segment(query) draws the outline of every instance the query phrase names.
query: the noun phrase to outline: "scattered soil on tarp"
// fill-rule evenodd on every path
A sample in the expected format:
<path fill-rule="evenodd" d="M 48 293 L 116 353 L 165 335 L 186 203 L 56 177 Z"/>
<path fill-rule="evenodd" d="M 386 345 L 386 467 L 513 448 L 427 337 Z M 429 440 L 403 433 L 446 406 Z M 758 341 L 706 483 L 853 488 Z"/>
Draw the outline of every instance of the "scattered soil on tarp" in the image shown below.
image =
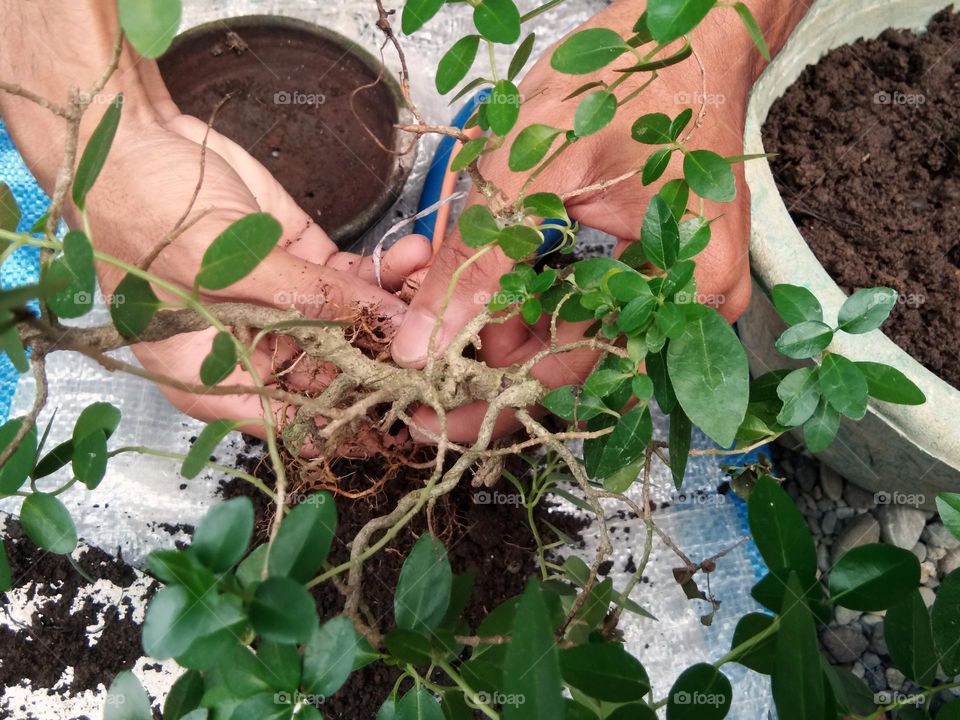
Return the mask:
<path fill-rule="evenodd" d="M 880 285 L 896 288 L 902 297 L 884 331 L 897 344 L 950 384 L 960 388 L 960 365 L 956 339 L 960 331 L 960 33 L 960 16 L 944 10 L 931 21 L 926 34 L 889 30 L 875 40 L 864 40 L 833 50 L 817 64 L 806 68 L 798 81 L 773 106 L 763 131 L 766 151 L 779 154 L 770 160 L 774 175 L 794 222 L 824 267 L 846 292 Z"/>
<path fill-rule="evenodd" d="M 505 600 L 521 593 L 527 579 L 537 572 L 535 548 L 525 514 L 512 487 L 504 481 L 491 489 L 470 487 L 470 477 L 466 477 L 455 491 L 438 500 L 434 515 L 434 529 L 445 544 L 455 574 L 471 570 L 475 576 L 474 592 L 463 616 L 474 629 L 487 614 Z M 382 618 L 381 629 L 393 628 L 393 594 L 403 562 L 421 534 L 427 531 L 426 517 L 421 513 L 385 548 L 364 565 L 364 598 L 375 618 Z M 391 510 L 402 496 L 423 484 L 425 471 L 401 467 L 376 497 L 353 500 L 337 498 L 338 528 L 329 559 L 335 564 L 350 559 L 347 544 L 366 522 Z M 351 720 L 374 717 L 399 676 L 397 669 L 377 663 L 353 674 L 347 684 L 321 707 L 325 718 Z M 363 490 L 386 472 L 381 458 L 365 460 L 337 460 L 331 468 L 342 481 L 343 490 Z M 264 496 L 244 481 L 236 478 L 222 487 L 223 496 L 249 495 L 255 504 L 259 542 L 265 541 L 272 508 Z M 587 524 L 583 519 L 549 510 L 542 503 L 535 515 L 546 544 L 556 539 L 542 521 L 546 520 L 575 540 Z M 321 617 L 331 617 L 342 610 L 343 598 L 331 583 L 325 583 L 314 592 Z M 268 463 L 261 461 L 260 446 L 250 445 L 245 468 L 270 484 L 274 480 Z M 519 473 L 526 465 L 515 459 L 517 466 L 507 465 Z M 294 488 L 296 494 L 306 491 Z"/>
<path fill-rule="evenodd" d="M 157 62 L 170 92 L 181 111 L 207 122 L 217 105 L 229 94 L 230 98 L 219 111 L 214 128 L 246 150 L 265 166 L 315 222 L 333 236 L 342 225 L 371 207 L 383 193 L 395 156 L 383 148 L 392 148 L 397 112 L 396 102 L 385 83 L 377 83 L 377 73 L 337 43 L 296 24 L 259 26 L 249 19 L 226 20 L 205 33 L 179 41 Z"/>
<path fill-rule="evenodd" d="M 125 597 L 117 608 L 86 596 L 75 611 L 70 611 L 77 599 L 89 593 L 90 583 L 80 575 L 65 556 L 50 554 L 37 547 L 23 532 L 17 520 L 9 519 L 2 533 L 15 589 L 26 588 L 26 600 L 36 606 L 28 624 L 15 630 L 0 623 L 0 688 L 28 684 L 36 690 L 55 686 L 68 668 L 72 668 L 72 680 L 62 689 L 50 690 L 51 694 L 75 694 L 109 684 L 120 671 L 130 669 L 142 656 L 141 625 L 132 620 L 134 609 L 131 598 Z M 91 547 L 79 559 L 79 564 L 91 578 L 106 580 L 121 588 L 129 588 L 137 579 L 133 569 L 121 559 Z M 95 644 L 90 644 L 89 628 L 101 626 Z M 4 615 L 9 611 L 10 595 L 4 594 L 2 599 Z"/>

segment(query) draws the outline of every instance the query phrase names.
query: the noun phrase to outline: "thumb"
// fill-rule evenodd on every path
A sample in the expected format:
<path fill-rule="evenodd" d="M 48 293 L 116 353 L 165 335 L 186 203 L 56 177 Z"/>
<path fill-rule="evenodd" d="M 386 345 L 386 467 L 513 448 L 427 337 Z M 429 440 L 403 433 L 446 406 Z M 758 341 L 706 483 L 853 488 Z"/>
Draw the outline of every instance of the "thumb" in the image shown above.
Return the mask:
<path fill-rule="evenodd" d="M 497 248 L 476 261 L 463 271 L 455 286 L 450 288 L 456 272 L 478 251 L 465 245 L 457 231 L 443 243 L 414 297 L 392 345 L 393 360 L 402 367 L 419 368 L 424 366 L 429 352 L 436 354 L 442 352 L 456 336 L 460 329 L 481 312 L 493 293 L 499 289 L 499 278 L 513 267 L 514 263 Z M 431 348 L 430 341 L 440 315 L 443 319 Z M 481 201 L 480 194 L 472 193 L 467 206 Z"/>

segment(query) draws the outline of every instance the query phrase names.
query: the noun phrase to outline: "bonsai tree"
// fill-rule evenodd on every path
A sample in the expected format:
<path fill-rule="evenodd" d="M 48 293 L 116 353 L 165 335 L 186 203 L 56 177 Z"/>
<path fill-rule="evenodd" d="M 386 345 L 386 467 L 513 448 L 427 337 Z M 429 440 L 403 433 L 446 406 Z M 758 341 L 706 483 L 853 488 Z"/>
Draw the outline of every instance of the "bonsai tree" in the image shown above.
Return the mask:
<path fill-rule="evenodd" d="M 925 400 L 920 390 L 894 368 L 845 358 L 828 350 L 835 333 L 864 333 L 880 327 L 896 301 L 896 293 L 880 287 L 854 293 L 832 323 L 809 290 L 788 285 L 773 288 L 773 303 L 789 327 L 777 341 L 778 351 L 804 365 L 750 380 L 745 352 L 725 318 L 698 297 L 694 271 L 716 220 L 704 215 L 702 201 L 731 202 L 737 194 L 732 165 L 747 160 L 689 146 L 699 110 L 673 107 L 633 117 L 630 139 L 649 151 L 631 175 L 656 188 L 673 156 L 682 156 L 683 177 L 660 183 L 647 208 L 639 239 L 618 258 L 592 258 L 545 268 L 540 262 L 547 229 L 560 234 L 547 255 L 570 255 L 579 232 L 559 194 L 528 191 L 532 180 L 576 144 L 621 116 L 666 67 L 688 61 L 695 51 L 689 34 L 710 13 L 738 12 L 761 54 L 768 49 L 746 5 L 705 0 L 651 0 L 628 36 L 600 27 L 573 33 L 550 52 L 551 67 L 586 81 L 565 101 L 576 105 L 574 127 L 522 127 L 509 148 L 511 169 L 527 178 L 513 197 L 483 176 L 479 162 L 515 129 L 522 100 L 514 81 L 535 46 L 523 23 L 561 3 L 556 0 L 522 16 L 512 0 L 480 0 L 446 6 L 443 0 L 407 0 L 400 22 L 412 34 L 439 12 L 472 13 L 476 32 L 455 42 L 437 68 L 438 91 L 491 89 L 471 122 L 484 132 L 477 138 L 418 119 L 412 134 L 440 133 L 464 140 L 452 167 L 468 171 L 486 201 L 469 206 L 457 221 L 465 243 L 476 250 L 450 278 L 448 299 L 467 268 L 489 253 L 502 253 L 514 262 L 488 306 L 441 350 L 434 332 L 425 368 L 407 369 L 358 348 L 358 322 L 314 321 L 293 310 L 203 301 L 201 291 L 226 289 L 250 274 L 278 243 L 281 226 L 266 213 L 243 217 L 210 243 L 189 290 L 95 248 L 87 222 L 61 237 L 55 232 L 69 196 L 85 219 L 87 197 L 107 159 L 124 107 L 114 98 L 81 155 L 78 146 L 80 119 L 118 66 L 122 37 L 100 82 L 62 103 L 3 82 L 0 89 L 39 103 L 64 120 L 69 134 L 49 215 L 30 232 L 17 232 L 19 213 L 5 188 L 0 219 L 3 259 L 22 246 L 42 249 L 42 275 L 38 284 L 0 292 L 0 332 L 4 351 L 19 369 L 35 373 L 38 395 L 29 413 L 0 427 L 0 494 L 22 498 L 20 521 L 29 538 L 51 553 L 70 554 L 77 545 L 77 531 L 58 495 L 77 483 L 94 493 L 111 458 L 124 451 L 180 458 L 186 479 L 214 466 L 208 457 L 229 432 L 252 423 L 244 417 L 208 423 L 190 448 L 112 448 L 109 440 L 121 421 L 117 407 L 94 402 L 77 416 L 71 438 L 50 449 L 36 421 L 47 402 L 44 359 L 53 352 L 80 352 L 114 371 L 134 373 L 199 394 L 257 395 L 274 483 L 231 469 L 267 496 L 275 508 L 267 541 L 252 547 L 253 504 L 244 496 L 218 503 L 198 525 L 189 548 L 154 551 L 146 565 L 163 586 L 151 599 L 142 632 L 145 653 L 185 668 L 164 702 L 164 719 L 320 718 L 318 706 L 359 669 L 376 662 L 396 667 L 401 677 L 384 699 L 377 720 L 577 718 L 615 720 L 654 718 L 662 707 L 670 720 L 725 718 L 735 702 L 725 668 L 735 662 L 769 676 L 780 720 L 880 716 L 921 705 L 956 685 L 936 678 L 960 674 L 960 573 L 946 577 L 930 612 L 919 595 L 920 566 L 912 552 L 870 544 L 841 556 L 823 583 L 807 524 L 777 480 L 758 465 L 737 470 L 753 537 L 770 571 L 751 591 L 766 611 L 741 617 L 729 652 L 718 660 L 692 654 L 671 688 L 652 688 L 641 658 L 629 653 L 617 628 L 624 612 L 641 612 L 636 593 L 656 538 L 665 538 L 682 560 L 677 577 L 689 597 L 704 597 L 696 582 L 717 570 L 721 556 L 692 561 L 659 529 L 646 501 L 640 506 L 623 493 L 636 483 L 648 499 L 652 463 L 665 463 L 680 489 L 690 453 L 738 454 L 798 429 L 813 452 L 831 443 L 842 419 L 862 419 L 869 399 L 915 405 Z M 503 474 L 529 512 L 541 573 L 473 628 L 462 617 L 474 580 L 454 573 L 441 540 L 422 533 L 402 566 L 391 622 L 377 622 L 364 605 L 364 567 L 416 518 L 470 477 L 496 480 Z M 422 404 L 437 413 L 440 430 L 422 482 L 356 533 L 344 563 L 327 562 L 338 519 L 334 495 L 322 491 L 290 502 L 286 469 L 305 448 L 323 456 L 356 434 L 412 424 L 411 409 Z M 876 697 L 849 671 L 829 664 L 818 648 L 817 626 L 829 621 L 833 606 L 885 613 L 886 638 L 897 667 L 920 688 L 914 697 Z M 109 357 L 110 350 L 208 328 L 216 331 L 197 386 L 158 376 Z M 307 357 L 336 367 L 338 376 L 325 391 L 313 395 L 264 385 L 252 355 L 267 336 L 288 337 Z M 533 507 L 555 493 L 595 516 L 600 540 L 592 562 L 558 561 L 534 520 Z M 483 328 L 518 316 L 531 325 L 547 317 L 552 338 L 542 352 L 519 366 L 490 368 L 470 352 Z M 645 549 L 632 578 L 621 588 L 597 572 L 614 547 L 601 502 L 620 502 L 646 523 Z M 169 18 L 179 17 L 179 0 L 119 1 L 125 38 L 148 58 L 169 45 Z M 597 364 L 583 383 L 549 390 L 531 372 L 537 361 L 585 348 L 597 351 Z M 104 712 L 107 719 L 152 718 L 148 697 L 131 672 L 113 680 Z M 95 262 L 123 273 L 110 304 L 111 325 L 80 329 L 60 324 L 90 311 L 96 287 Z M 477 439 L 453 443 L 444 423 L 447 413 L 481 399 L 488 403 Z M 466 80 L 479 48 L 518 44 L 508 70 Z M 310 590 L 329 582 L 343 597 L 343 614 L 320 619 Z M 511 410 L 523 428 L 508 444 L 493 444 L 494 422 Z M 960 495 L 938 498 L 945 523 L 960 536 Z M 593 321 L 583 338 L 566 343 L 557 337 L 558 321 Z M 652 400 L 669 416 L 669 442 L 653 439 Z M 534 452 L 528 474 L 503 473 L 504 457 Z M 392 16 L 377 2 L 380 29 L 400 51 Z M 690 450 L 695 428 L 716 442 L 717 450 Z M 237 365 L 248 371 L 250 386 L 223 384 Z M 560 432 L 533 409 L 538 407 L 571 424 Z M 0 587 L 11 587 L 7 557 L 0 552 Z M 609 65 L 621 73 L 614 83 L 595 79 Z M 50 476 L 69 465 L 71 480 L 59 486 Z M 636 76 L 643 81 L 629 93 L 622 86 Z M 583 440 L 581 458 L 566 443 Z M 293 409 L 278 416 L 273 400 Z M 939 716 L 958 712 L 955 700 Z"/>

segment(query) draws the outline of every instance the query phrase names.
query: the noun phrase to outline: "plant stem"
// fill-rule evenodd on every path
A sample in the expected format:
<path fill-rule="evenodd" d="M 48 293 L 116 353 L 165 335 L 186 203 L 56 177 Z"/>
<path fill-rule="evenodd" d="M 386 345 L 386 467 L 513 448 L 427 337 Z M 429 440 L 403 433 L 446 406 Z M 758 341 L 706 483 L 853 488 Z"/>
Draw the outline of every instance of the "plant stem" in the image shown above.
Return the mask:
<path fill-rule="evenodd" d="M 268 496 L 271 500 L 276 501 L 275 495 L 259 478 L 234 468 L 207 461 L 205 467 L 234 476 L 244 480 Z M 108 452 L 108 458 L 125 453 L 135 453 L 173 460 L 182 461 L 186 460 L 186 455 L 158 450 L 142 446 L 126 446 Z"/>
<path fill-rule="evenodd" d="M 520 20 L 521 24 L 525 23 L 563 3 L 566 0 L 548 0 L 550 1 L 522 15 Z"/>
<path fill-rule="evenodd" d="M 480 699 L 479 695 L 456 671 L 447 661 L 441 659 L 436 661 L 437 666 L 445 672 L 464 693 L 467 698 L 485 715 L 492 720 L 499 720 L 500 715 L 487 704 Z"/>

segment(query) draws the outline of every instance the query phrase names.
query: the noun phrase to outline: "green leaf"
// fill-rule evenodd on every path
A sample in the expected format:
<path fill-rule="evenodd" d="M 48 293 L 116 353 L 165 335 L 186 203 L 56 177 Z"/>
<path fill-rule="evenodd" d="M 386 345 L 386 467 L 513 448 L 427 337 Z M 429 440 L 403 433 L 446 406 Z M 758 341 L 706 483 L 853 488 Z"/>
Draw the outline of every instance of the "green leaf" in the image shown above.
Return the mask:
<path fill-rule="evenodd" d="M 650 0 L 647 9 L 647 19 L 646 23 L 651 35 L 661 44 L 666 44 L 693 30 L 714 6 L 717 0 Z"/>
<path fill-rule="evenodd" d="M 780 284 L 773 287 L 771 291 L 771 300 L 780 317 L 789 325 L 796 325 L 807 321 L 816 322 L 822 322 L 823 318 L 822 307 L 819 301 L 807 288 L 786 284 Z"/>
<path fill-rule="evenodd" d="M 263 572 L 267 565 L 268 555 L 268 545 L 265 543 L 258 546 L 247 555 L 240 563 L 237 567 L 235 574 L 238 581 L 246 590 L 251 590 L 260 583 L 263 576 Z"/>
<path fill-rule="evenodd" d="M 890 545 L 869 544 L 851 549 L 840 558 L 831 571 L 829 579 L 829 587 L 832 601 L 844 607 L 869 612 L 885 610 L 902 600 L 920 586 L 920 565 L 918 559 L 910 551 Z"/>
<path fill-rule="evenodd" d="M 93 246 L 83 232 L 74 230 L 67 233 L 63 243 L 63 256 L 55 259 L 47 268 L 47 275 L 53 282 L 62 281 L 65 285 L 64 289 L 49 296 L 47 302 L 53 312 L 60 317 L 69 319 L 81 317 L 92 308 L 96 287 L 96 277 Z"/>
<path fill-rule="evenodd" d="M 12 191 L 7 184 L 0 182 L 0 229 L 9 232 L 16 232 L 22 218 L 22 214 L 15 197 Z"/>
<path fill-rule="evenodd" d="M 838 318 L 840 329 L 848 333 L 857 334 L 865 333 L 879 328 L 888 317 L 896 303 L 898 295 L 893 289 L 881 288 L 860 289 L 854 293 L 845 301 L 840 310 Z"/>
<path fill-rule="evenodd" d="M 908 678 L 923 686 L 930 686 L 935 678 L 938 665 L 938 657 L 935 647 L 930 614 L 919 590 L 915 590 L 903 600 L 895 604 L 888 609 L 884 618 L 884 636 L 890 655 L 896 666 Z"/>
<path fill-rule="evenodd" d="M 685 331 L 676 339 L 671 341 L 667 350 L 667 366 L 676 396 L 690 420 L 708 436 L 723 447 L 730 447 L 745 416 L 748 401 L 749 375 L 745 352 L 732 328 L 718 312 L 703 305 L 692 305 Z"/>
<path fill-rule="evenodd" d="M 667 368 L 666 352 L 661 351 L 647 355 L 646 363 L 647 373 L 654 385 L 654 391 L 658 406 L 666 413 L 672 413 L 677 406 L 677 398 Z"/>
<path fill-rule="evenodd" d="M 679 227 L 680 239 L 680 244 L 677 258 L 682 261 L 692 259 L 706 248 L 711 238 L 711 225 L 702 218 L 696 217 L 681 223 Z"/>
<path fill-rule="evenodd" d="M 213 630 L 216 626 L 216 619 L 211 608 L 216 595 L 209 595 L 200 603 L 195 594 L 185 586 L 176 585 L 162 588 L 150 600 L 143 626 L 142 635 L 144 650 L 151 657 L 160 660 L 178 656 L 185 652 L 196 639 Z"/>
<path fill-rule="evenodd" d="M 954 493 L 941 493 L 936 496 L 936 505 L 943 523 L 954 536 L 960 539 L 960 494 Z"/>
<path fill-rule="evenodd" d="M 225 380 L 234 370 L 237 364 L 237 350 L 233 337 L 228 331 L 221 331 L 214 336 L 211 351 L 203 360 L 200 370 L 200 378 L 204 385 L 211 387 L 216 385 Z"/>
<path fill-rule="evenodd" d="M 147 281 L 128 273 L 118 285 L 112 296 L 109 308 L 112 320 L 119 333 L 126 338 L 135 338 L 140 336 L 148 327 L 153 317 L 160 308 L 161 302 Z"/>
<path fill-rule="evenodd" d="M 486 145 L 487 139 L 485 136 L 471 140 L 464 145 L 454 158 L 450 167 L 451 171 L 458 172 L 464 169 L 468 166 L 481 155 Z"/>
<path fill-rule="evenodd" d="M 658 716 L 649 706 L 637 703 L 620 706 L 609 715 L 607 716 L 607 720 L 657 720 Z"/>
<path fill-rule="evenodd" d="M 840 421 L 840 414 L 822 397 L 814 413 L 803 425 L 804 441 L 810 453 L 819 453 L 826 449 L 834 440 L 839 429 Z"/>
<path fill-rule="evenodd" d="M 629 376 L 625 372 L 610 368 L 602 368 L 595 371 L 588 376 L 583 386 L 583 391 L 598 398 L 603 398 L 607 397 L 623 387 Z"/>
<path fill-rule="evenodd" d="M 521 316 L 527 324 L 533 325 L 539 320 L 543 312 L 542 304 L 541 301 L 535 298 L 528 298 L 521 306 Z"/>
<path fill-rule="evenodd" d="M 229 668 L 224 678 L 227 688 L 238 698 L 245 698 L 260 693 L 270 691 L 272 687 L 267 680 L 267 668 L 249 647 L 237 643 L 232 649 L 222 665 Z"/>
<path fill-rule="evenodd" d="M 392 696 L 386 699 L 379 709 L 377 714 L 375 720 L 396 720 L 397 716 L 396 702 Z"/>
<path fill-rule="evenodd" d="M 676 339 L 683 330 L 686 320 L 686 315 L 684 309 L 680 306 L 669 302 L 662 305 L 657 312 L 655 319 L 657 326 L 666 337 L 670 339 Z"/>
<path fill-rule="evenodd" d="M 436 15 L 444 4 L 444 0 L 406 0 L 401 17 L 401 28 L 404 34 L 410 35 L 415 32 Z"/>
<path fill-rule="evenodd" d="M 907 405 L 919 405 L 926 402 L 926 397 L 922 390 L 901 372 L 894 368 L 884 364 L 866 361 L 856 361 L 855 365 L 863 374 L 867 382 L 869 395 L 881 401 Z"/>
<path fill-rule="evenodd" d="M 642 699 L 650 689 L 650 681 L 641 662 L 628 653 L 621 643 L 591 643 L 562 650 L 559 655 L 560 668 L 566 684 L 581 691 L 598 700 L 619 703 Z"/>
<path fill-rule="evenodd" d="M 818 376 L 820 391 L 833 408 L 843 415 L 855 420 L 861 419 L 866 413 L 868 397 L 868 387 L 866 379 L 863 374 L 853 362 L 842 356 L 827 352 L 823 357 Z"/>
<path fill-rule="evenodd" d="M 653 113 L 642 116 L 635 121 L 632 127 L 631 136 L 638 143 L 651 145 L 668 144 L 674 142 L 670 133 L 671 119 L 663 113 Z"/>
<path fill-rule="evenodd" d="M 521 101 L 521 97 L 516 85 L 507 80 L 501 80 L 494 85 L 490 97 L 485 101 L 486 115 L 491 129 L 496 135 L 505 136 L 512 130 L 519 116 Z"/>
<path fill-rule="evenodd" d="M 673 150 L 670 148 L 663 148 L 655 151 L 650 155 L 644 165 L 642 173 L 642 184 L 645 186 L 654 182 L 660 178 L 666 170 L 672 157 Z"/>
<path fill-rule="evenodd" d="M 516 610 L 511 633 L 512 641 L 507 647 L 504 664 L 503 689 L 506 694 L 524 698 L 524 702 L 505 706 L 503 714 L 504 720 L 539 720 L 543 718 L 559 718 L 563 716 L 562 681 L 557 649 L 547 607 L 539 586 L 532 578 L 527 583 Z"/>
<path fill-rule="evenodd" d="M 482 0 L 474 9 L 473 19 L 475 26 L 483 37 L 495 43 L 508 44 L 513 44 L 519 39 L 521 31 L 520 13 L 513 0 Z"/>
<path fill-rule="evenodd" d="M 864 681 L 848 670 L 838 667 L 833 667 L 823 660 L 822 667 L 829 686 L 836 697 L 837 704 L 842 712 L 862 716 L 868 716 L 875 711 L 874 694 Z M 829 702 L 829 692 L 827 698 Z"/>
<path fill-rule="evenodd" d="M 391 656 L 409 664 L 428 666 L 432 661 L 432 651 L 430 640 L 424 635 L 413 631 L 398 628 L 389 633 L 386 637 L 384 642 L 387 650 Z"/>
<path fill-rule="evenodd" d="M 960 673 L 960 570 L 954 570 L 943 579 L 939 588 L 931 611 L 933 633 L 943 672 L 950 677 Z"/>
<path fill-rule="evenodd" d="M 68 510 L 54 495 L 34 492 L 25 499 L 21 508 L 20 519 L 23 529 L 30 539 L 40 547 L 53 554 L 64 555 L 71 553 L 76 547 L 78 538 L 76 528 Z"/>
<path fill-rule="evenodd" d="M 394 599 L 394 612 L 398 628 L 425 633 L 435 628 L 442 622 L 449 603 L 452 584 L 452 572 L 444 545 L 433 538 L 429 533 L 424 533 L 418 540 L 402 567 Z"/>
<path fill-rule="evenodd" d="M 182 13 L 181 0 L 119 0 L 119 19 L 125 35 L 138 52 L 146 58 L 154 59 L 162 55 L 170 46 L 179 28 Z"/>
<path fill-rule="evenodd" d="M 833 330 L 827 325 L 818 321 L 805 321 L 787 328 L 774 343 L 778 351 L 788 357 L 795 359 L 805 359 L 815 357 L 825 350 L 833 338 Z"/>
<path fill-rule="evenodd" d="M 632 463 L 642 457 L 652 437 L 653 429 L 651 416 L 647 405 L 637 405 L 623 416 L 607 439 L 595 474 L 599 478 L 607 478 L 619 469 Z"/>
<path fill-rule="evenodd" d="M 685 153 L 684 162 L 684 176 L 691 189 L 700 197 L 718 202 L 730 202 L 736 198 L 736 181 L 729 162 L 717 154 L 707 150 L 696 150 Z"/>
<path fill-rule="evenodd" d="M 77 418 L 72 433 L 72 439 L 74 443 L 78 443 L 86 436 L 99 430 L 109 439 L 118 427 L 121 420 L 121 411 L 112 404 L 105 402 L 95 402 L 86 407 Z"/>
<path fill-rule="evenodd" d="M 23 344 L 19 334 L 15 326 L 12 326 L 7 329 L 0 332 L 0 351 L 8 357 L 11 363 L 18 372 L 25 373 L 29 369 L 29 365 Z M 12 316 L 8 314 L 4 311 L 0 311 L 0 324 L 3 324 L 8 319 L 12 320 Z"/>
<path fill-rule="evenodd" d="M 584 137 L 597 133 L 609 124 L 617 113 L 618 103 L 615 95 L 605 90 L 598 90 L 587 95 L 580 103 L 575 113 L 574 122 L 574 131 L 577 136 Z"/>
<path fill-rule="evenodd" d="M 771 573 L 785 582 L 793 571 L 806 588 L 816 581 L 817 565 L 816 550 L 813 539 L 803 516 L 794 504 L 790 497 L 772 477 L 764 475 L 757 482 L 750 495 L 748 506 L 748 516 L 751 533 L 758 548 Z"/>
<path fill-rule="evenodd" d="M 123 94 L 116 97 L 107 108 L 97 127 L 91 135 L 77 168 L 73 181 L 72 196 L 75 204 L 80 210 L 84 210 L 87 195 L 93 187 L 105 163 L 119 126 L 123 101 Z M 124 7 L 133 4 L 128 1 L 120 0 L 120 8 L 121 24 L 126 28 L 124 21 Z"/>
<path fill-rule="evenodd" d="M 199 522 L 193 536 L 191 550 L 200 561 L 214 572 L 222 572 L 227 570 L 239 561 L 245 554 L 253 531 L 254 521 L 254 512 L 252 503 L 248 497 L 236 497 L 213 506 Z"/>
<path fill-rule="evenodd" d="M 690 667 L 683 671 L 672 686 L 668 696 L 667 709 L 667 720 L 719 720 L 727 716 L 732 700 L 732 687 L 726 676 L 712 665 L 700 663 Z"/>
<path fill-rule="evenodd" d="M 104 720 L 153 720 L 153 714 L 149 697 L 138 679 L 129 671 L 121 671 L 114 679 L 109 687 L 103 716 Z"/>
<path fill-rule="evenodd" d="M 761 674 L 771 675 L 774 670 L 776 646 L 776 635 L 774 634 L 754 644 L 736 659 L 738 663 Z M 772 616 L 760 613 L 748 613 L 740 618 L 735 629 L 731 643 L 731 650 L 736 648 L 767 630 L 775 620 Z"/>
<path fill-rule="evenodd" d="M 147 565 L 150 572 L 158 579 L 168 585 L 182 585 L 188 588 L 197 598 L 201 597 L 216 584 L 216 579 L 212 572 L 207 568 L 189 551 L 173 550 L 157 550 L 150 553 L 147 558 Z"/>
<path fill-rule="evenodd" d="M 682 408 L 677 407 L 670 415 L 669 436 L 669 443 L 668 447 L 670 466 L 675 486 L 679 490 L 682 486 L 688 460 L 692 437 L 692 424 Z"/>
<path fill-rule="evenodd" d="M 18 491 L 29 476 L 34 467 L 36 460 L 38 439 L 35 425 L 30 428 L 17 448 L 0 469 L 0 496 L 10 495 Z M 8 420 L 0 429 L 0 448 L 6 449 L 10 445 L 22 426 L 24 417 Z"/>
<path fill-rule="evenodd" d="M 774 671 L 771 680 L 774 700 L 779 720 L 810 720 L 827 717 L 824 681 L 814 620 L 805 598 L 807 586 L 794 572 L 790 572 L 786 585 L 784 605 L 777 637 Z"/>
<path fill-rule="evenodd" d="M 530 57 L 535 43 L 536 38 L 535 33 L 530 32 L 517 49 L 509 65 L 507 79 L 513 81 L 520 73 Z"/>
<path fill-rule="evenodd" d="M 593 73 L 607 66 L 630 48 L 617 32 L 606 28 L 593 28 L 577 32 L 565 40 L 553 53 L 550 60 L 552 68 L 561 73 L 577 75 Z"/>
<path fill-rule="evenodd" d="M 72 469 L 76 478 L 91 490 L 99 486 L 106 473 L 108 456 L 107 439 L 105 433 L 101 430 L 96 430 L 76 442 L 72 443 L 73 450 L 72 457 Z"/>
<path fill-rule="evenodd" d="M 293 720 L 293 711 L 292 706 L 286 703 L 278 703 L 274 693 L 267 692 L 255 695 L 245 700 L 237 706 L 230 716 L 230 720 Z"/>
<path fill-rule="evenodd" d="M 649 282 L 637 272 L 630 271 L 617 273 L 607 279 L 607 287 L 609 291 L 618 302 L 625 304 L 639 297 L 652 297 Z"/>
<path fill-rule="evenodd" d="M 437 91 L 442 95 L 446 94 L 455 88 L 466 76 L 475 61 L 479 46 L 480 37 L 476 35 L 469 35 L 457 41 L 444 55 L 439 62 L 435 82 Z M 404 12 L 410 7 L 409 1 Z"/>
<path fill-rule="evenodd" d="M 269 575 L 273 577 L 290 577 L 303 583 L 307 583 L 326 560 L 337 526 L 337 514 L 333 496 L 326 492 L 312 494 L 291 510 L 283 520 L 269 555 L 268 565 Z"/>
<path fill-rule="evenodd" d="M 264 639 L 280 643 L 307 643 L 317 630 L 317 610 L 313 598 L 302 584 L 289 578 L 270 577 L 257 586 L 249 611 L 250 620 L 254 628 Z"/>
<path fill-rule="evenodd" d="M 352 671 L 354 661 L 359 645 L 359 637 L 347 617 L 340 615 L 321 625 L 304 649 L 303 664 L 303 688 L 308 694 L 329 697 L 342 687 Z"/>
<path fill-rule="evenodd" d="M 783 406 L 777 417 L 777 422 L 786 427 L 795 427 L 803 424 L 815 413 L 821 398 L 816 368 L 804 367 L 790 372 L 779 384 L 777 388 L 777 395 L 783 402 Z"/>
<path fill-rule="evenodd" d="M 461 215 L 458 221 L 458 226 L 464 243 L 470 247 L 478 248 L 489 244 L 497 240 L 501 230 L 492 214 L 485 205 L 473 205 L 465 210 Z"/>
<path fill-rule="evenodd" d="M 749 8 L 742 2 L 737 2 L 733 6 L 740 16 L 751 38 L 765 60 L 770 61 L 771 57 L 770 51 L 759 25 Z"/>
<path fill-rule="evenodd" d="M 646 257 L 656 266 L 666 270 L 676 262 L 679 245 L 679 226 L 670 208 L 664 199 L 657 195 L 652 198 L 645 214 L 641 231 L 641 244 Z"/>
<path fill-rule="evenodd" d="M 531 256 L 540 246 L 543 242 L 543 238 L 537 230 L 525 225 L 514 225 L 503 229 L 498 238 L 498 245 L 508 257 L 515 260 L 523 260 Z"/>
<path fill-rule="evenodd" d="M 203 678 L 200 673 L 194 670 L 188 670 L 175 681 L 164 702 L 163 709 L 163 720 L 180 720 L 188 714 L 199 707 L 204 691 L 204 685 Z M 152 714 L 146 717 L 152 718 Z"/>
<path fill-rule="evenodd" d="M 511 146 L 508 163 L 511 170 L 515 172 L 525 171 L 531 169 L 540 163 L 548 153 L 556 138 L 562 131 L 545 124 L 533 124 L 522 129 Z"/>
<path fill-rule="evenodd" d="M 191 447 L 181 467 L 181 474 L 184 478 L 193 479 L 205 468 L 210 456 L 223 439 L 231 432 L 241 425 L 236 421 L 220 419 L 209 423 L 201 432 Z"/>
<path fill-rule="evenodd" d="M 440 706 L 433 696 L 419 685 L 410 691 L 397 703 L 395 720 L 444 720 L 444 716 Z"/>
<path fill-rule="evenodd" d="M 524 209 L 527 211 L 545 219 L 565 219 L 568 215 L 562 199 L 558 195 L 546 192 L 532 194 L 524 198 Z M 556 272 L 552 274 L 553 280 L 544 288 L 531 288 L 536 292 L 541 292 L 553 285 L 556 278 Z"/>
<path fill-rule="evenodd" d="M 212 290 L 222 290 L 234 284 L 252 272 L 274 248 L 282 236 L 283 229 L 279 222 L 267 213 L 254 213 L 240 219 L 227 228 L 207 249 L 202 259 L 200 271 L 196 278 L 197 286 Z"/>

